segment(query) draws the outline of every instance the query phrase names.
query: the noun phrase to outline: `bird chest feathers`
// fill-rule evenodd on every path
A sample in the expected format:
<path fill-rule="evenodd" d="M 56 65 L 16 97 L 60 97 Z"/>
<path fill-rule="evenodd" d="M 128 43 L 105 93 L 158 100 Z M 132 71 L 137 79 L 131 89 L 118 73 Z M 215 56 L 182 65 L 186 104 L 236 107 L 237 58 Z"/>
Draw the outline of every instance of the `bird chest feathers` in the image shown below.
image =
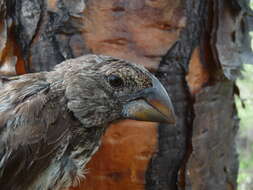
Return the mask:
<path fill-rule="evenodd" d="M 98 149 L 100 144 L 100 138 L 103 132 L 104 131 L 100 129 L 95 131 L 87 132 L 88 131 L 79 132 L 79 135 L 71 139 L 69 138 L 64 142 L 60 146 L 56 156 L 50 163 L 48 168 L 41 173 L 34 182 L 30 185 L 28 190 L 51 189 L 58 190 L 70 187 L 71 186 L 77 186 L 80 184 L 81 180 L 85 179 L 85 175 L 88 171 L 85 166 Z M 89 135 L 90 138 L 84 140 L 79 137 Z"/>

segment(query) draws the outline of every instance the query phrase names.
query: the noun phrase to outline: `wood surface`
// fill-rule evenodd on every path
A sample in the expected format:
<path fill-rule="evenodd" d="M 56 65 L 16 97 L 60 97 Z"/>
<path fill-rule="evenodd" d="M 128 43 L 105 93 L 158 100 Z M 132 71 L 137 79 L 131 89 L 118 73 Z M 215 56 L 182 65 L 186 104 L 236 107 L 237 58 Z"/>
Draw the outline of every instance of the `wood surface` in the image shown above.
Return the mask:
<path fill-rule="evenodd" d="M 115 189 L 148 190 L 211 190 L 216 189 L 223 190 L 233 190 L 237 187 L 238 158 L 235 148 L 235 137 L 238 127 L 238 120 L 234 100 L 234 95 L 236 91 L 234 80 L 239 76 L 242 62 L 251 58 L 249 39 L 248 33 L 250 20 L 247 15 L 249 11 L 247 6 L 248 0 L 146 0 L 140 1 L 128 0 L 0 0 L 0 77 L 49 70 L 64 60 L 89 53 L 106 54 L 126 59 L 144 65 L 158 77 L 164 85 L 172 99 L 178 119 L 176 126 L 132 121 L 123 121 L 112 125 L 103 138 L 101 147 L 87 166 L 88 172 L 84 181 L 74 190 L 111 190 Z"/>

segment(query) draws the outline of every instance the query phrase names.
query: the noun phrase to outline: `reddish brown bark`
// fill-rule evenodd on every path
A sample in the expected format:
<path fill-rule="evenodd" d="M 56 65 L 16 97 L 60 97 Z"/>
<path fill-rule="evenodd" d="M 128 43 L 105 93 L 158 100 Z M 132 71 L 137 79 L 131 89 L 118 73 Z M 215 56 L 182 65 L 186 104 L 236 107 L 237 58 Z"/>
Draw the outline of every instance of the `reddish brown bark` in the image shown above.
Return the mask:
<path fill-rule="evenodd" d="M 145 174 L 151 157 L 157 149 L 157 128 L 151 123 L 129 121 L 125 121 L 120 123 L 114 124 L 107 131 L 103 138 L 101 147 L 87 167 L 88 171 L 86 178 L 83 182 L 80 187 L 74 188 L 76 190 L 80 189 L 91 190 L 101 189 L 108 190 L 118 189 L 125 190 L 133 189 L 140 190 L 145 189 Z"/>
<path fill-rule="evenodd" d="M 194 95 L 196 94 L 208 83 L 209 79 L 209 75 L 208 68 L 204 67 L 206 66 L 201 63 L 200 50 L 198 46 L 194 51 L 190 60 L 189 65 L 189 71 L 186 77 L 187 83 L 188 83 L 191 94 Z"/>

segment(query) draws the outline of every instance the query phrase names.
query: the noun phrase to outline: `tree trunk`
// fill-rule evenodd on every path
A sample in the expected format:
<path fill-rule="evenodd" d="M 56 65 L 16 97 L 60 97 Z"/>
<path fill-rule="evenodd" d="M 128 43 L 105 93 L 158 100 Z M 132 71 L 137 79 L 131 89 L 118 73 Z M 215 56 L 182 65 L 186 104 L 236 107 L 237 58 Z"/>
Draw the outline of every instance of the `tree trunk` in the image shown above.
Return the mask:
<path fill-rule="evenodd" d="M 177 117 L 177 126 L 131 121 L 126 121 L 112 125 L 103 138 L 102 144 L 99 150 L 88 165 L 89 171 L 81 185 L 74 190 L 130 190 L 233 190 L 237 188 L 238 160 L 235 145 L 235 138 L 238 128 L 238 120 L 234 100 L 234 96 L 238 91 L 233 80 L 239 75 L 242 62 L 251 57 L 249 34 L 248 0 L 102 0 L 0 0 L 0 76 L 21 74 L 49 70 L 64 60 L 89 53 L 104 54 L 123 58 L 144 65 L 158 77 L 167 89 L 174 105 Z"/>

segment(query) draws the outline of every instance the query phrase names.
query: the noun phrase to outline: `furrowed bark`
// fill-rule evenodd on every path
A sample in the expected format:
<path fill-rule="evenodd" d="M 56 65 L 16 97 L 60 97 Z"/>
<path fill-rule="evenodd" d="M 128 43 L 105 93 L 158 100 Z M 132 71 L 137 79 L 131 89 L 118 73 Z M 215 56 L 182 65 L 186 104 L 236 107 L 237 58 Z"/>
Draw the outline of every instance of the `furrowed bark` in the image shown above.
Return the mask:
<path fill-rule="evenodd" d="M 126 121 L 111 126 L 103 138 L 101 148 L 88 165 L 89 171 L 86 178 L 80 186 L 72 189 L 99 190 L 127 189 L 140 190 L 144 189 L 153 190 L 181 190 L 236 189 L 236 183 L 238 168 L 238 160 L 235 145 L 235 137 L 238 127 L 238 120 L 234 101 L 234 97 L 236 89 L 234 81 L 239 75 L 242 64 L 252 59 L 248 33 L 252 23 L 251 12 L 248 6 L 248 0 L 154 0 L 137 1 L 125 0 L 0 0 L 0 76 L 5 76 L 49 70 L 64 60 L 89 53 L 106 54 L 126 59 L 144 65 L 158 77 L 164 85 L 172 99 L 178 119 L 176 127 L 163 124 L 153 124 L 142 122 Z"/>

